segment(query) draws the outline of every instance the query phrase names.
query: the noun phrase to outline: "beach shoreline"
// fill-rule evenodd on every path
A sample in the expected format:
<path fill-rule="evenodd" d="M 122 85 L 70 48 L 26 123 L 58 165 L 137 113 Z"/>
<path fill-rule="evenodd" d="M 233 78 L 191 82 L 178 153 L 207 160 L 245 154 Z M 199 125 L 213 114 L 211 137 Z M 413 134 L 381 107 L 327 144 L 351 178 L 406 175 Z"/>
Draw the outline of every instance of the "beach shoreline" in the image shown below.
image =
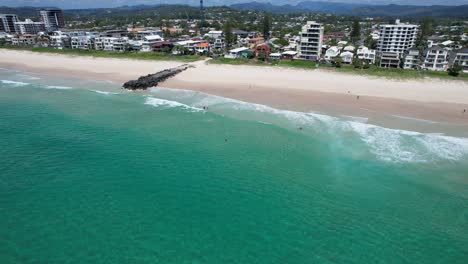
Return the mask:
<path fill-rule="evenodd" d="M 415 130 L 421 132 L 435 132 L 433 124 L 438 123 L 468 128 L 468 113 L 463 113 L 463 109 L 468 109 L 468 82 L 431 79 L 411 80 L 392 80 L 383 78 L 337 73 L 327 71 L 257 66 L 241 66 L 208 64 L 204 61 L 198 61 L 189 64 L 196 66 L 160 84 L 161 87 L 176 89 L 192 90 L 253 103 L 262 104 L 281 109 L 304 112 L 316 112 L 340 116 L 352 116 L 368 118 L 370 123 L 394 128 Z M 184 64 L 183 62 L 161 61 L 147 61 L 139 60 L 60 55 L 8 50 L 0 49 L 0 67 L 50 75 L 96 80 L 107 80 L 120 83 L 145 75 Z"/>

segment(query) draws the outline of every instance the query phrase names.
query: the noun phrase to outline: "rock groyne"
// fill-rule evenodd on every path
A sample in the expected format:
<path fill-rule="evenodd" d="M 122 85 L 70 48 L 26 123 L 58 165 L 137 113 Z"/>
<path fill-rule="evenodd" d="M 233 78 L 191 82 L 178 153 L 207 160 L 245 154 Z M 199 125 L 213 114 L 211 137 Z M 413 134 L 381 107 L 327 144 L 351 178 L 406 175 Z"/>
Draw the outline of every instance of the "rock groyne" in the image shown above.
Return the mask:
<path fill-rule="evenodd" d="M 151 87 L 154 87 L 158 85 L 158 83 L 162 82 L 184 71 L 193 66 L 186 64 L 173 68 L 167 69 L 154 74 L 150 74 L 146 76 L 141 77 L 136 80 L 132 80 L 124 83 L 123 88 L 131 90 L 145 90 Z"/>

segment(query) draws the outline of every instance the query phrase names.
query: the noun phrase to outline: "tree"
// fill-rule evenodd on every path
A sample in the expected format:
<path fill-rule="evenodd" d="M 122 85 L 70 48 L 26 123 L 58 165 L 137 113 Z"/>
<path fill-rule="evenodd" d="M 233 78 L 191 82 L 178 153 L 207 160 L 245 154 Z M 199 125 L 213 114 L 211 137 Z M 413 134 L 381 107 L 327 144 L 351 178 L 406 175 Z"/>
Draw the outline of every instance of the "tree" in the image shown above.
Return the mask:
<path fill-rule="evenodd" d="M 364 41 L 364 45 L 370 49 L 376 49 L 377 47 L 377 41 L 373 39 L 371 35 L 369 35 Z"/>
<path fill-rule="evenodd" d="M 341 68 L 342 62 L 342 60 L 341 56 L 336 56 L 333 61 L 333 65 L 334 64 L 336 68 Z"/>
<path fill-rule="evenodd" d="M 461 66 L 457 65 L 459 64 L 454 64 L 453 66 L 448 69 L 448 74 L 451 76 L 457 77 L 460 73 L 461 69 L 462 70 Z"/>
<path fill-rule="evenodd" d="M 359 40 L 360 40 L 361 36 L 361 31 L 360 22 L 357 18 L 356 20 L 354 20 L 352 28 L 350 35 L 352 41 L 355 42 Z"/>
<path fill-rule="evenodd" d="M 225 44 L 225 48 L 228 49 L 233 45 L 235 41 L 235 37 L 233 33 L 232 32 L 232 28 L 231 21 L 229 20 L 225 23 L 224 27 L 223 32 Z"/>
<path fill-rule="evenodd" d="M 270 38 L 271 24 L 271 15 L 267 13 L 264 17 L 263 19 L 262 26 L 262 32 L 265 39 L 266 40 Z"/>
<path fill-rule="evenodd" d="M 359 69 L 363 68 L 363 64 L 362 60 L 357 57 L 354 57 L 352 62 L 355 69 Z"/>
<path fill-rule="evenodd" d="M 280 39 L 276 39 L 273 43 L 280 46 L 285 46 L 289 45 L 289 43 L 286 39 L 282 38 L 278 38 Z"/>
<path fill-rule="evenodd" d="M 258 58 L 258 60 L 265 61 L 267 58 L 265 53 L 263 52 L 259 52 L 257 56 Z"/>
<path fill-rule="evenodd" d="M 434 31 L 434 21 L 432 18 L 426 17 L 421 20 L 420 24 L 419 33 L 416 41 L 416 45 L 421 51 L 425 49 L 426 47 L 427 39 Z"/>

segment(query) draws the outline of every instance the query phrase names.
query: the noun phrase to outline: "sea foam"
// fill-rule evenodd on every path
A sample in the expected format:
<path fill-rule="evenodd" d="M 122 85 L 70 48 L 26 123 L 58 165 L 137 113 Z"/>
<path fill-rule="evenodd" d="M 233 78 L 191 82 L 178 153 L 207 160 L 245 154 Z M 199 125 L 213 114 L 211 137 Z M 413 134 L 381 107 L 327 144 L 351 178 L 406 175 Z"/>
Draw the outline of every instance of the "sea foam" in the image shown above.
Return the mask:
<path fill-rule="evenodd" d="M 91 91 L 95 92 L 99 94 L 108 95 L 115 95 L 120 93 L 118 93 L 110 92 L 97 90 L 93 90 Z"/>
<path fill-rule="evenodd" d="M 30 84 L 28 83 L 16 81 L 6 80 L 2 80 L 0 81 L 4 84 L 7 84 L 15 86 L 25 86 Z"/>
<path fill-rule="evenodd" d="M 151 105 L 157 107 L 176 108 L 183 108 L 192 111 L 202 111 L 204 110 L 196 107 L 193 107 L 185 104 L 174 101 L 156 98 L 152 97 L 147 97 L 145 103 L 147 105 Z"/>
<path fill-rule="evenodd" d="M 452 137 L 441 134 L 432 134 L 387 128 L 369 124 L 365 118 L 334 117 L 318 113 L 309 113 L 278 109 L 264 105 L 246 102 L 192 91 L 163 88 L 153 88 L 151 91 L 167 99 L 148 99 L 147 104 L 189 108 L 207 107 L 212 112 L 232 117 L 294 128 L 300 127 L 309 130 L 326 134 L 332 145 L 352 135 L 358 140 L 365 144 L 367 150 L 378 159 L 390 162 L 406 163 L 410 162 L 423 163 L 441 160 L 447 160 L 456 161 L 468 158 L 468 138 L 462 138 Z M 350 151 L 348 146 L 343 146 L 343 151 Z"/>
<path fill-rule="evenodd" d="M 46 85 L 48 86 L 44 86 L 44 88 L 49 89 L 54 89 L 65 90 L 69 90 L 74 88 L 65 86 L 60 86 Z"/>

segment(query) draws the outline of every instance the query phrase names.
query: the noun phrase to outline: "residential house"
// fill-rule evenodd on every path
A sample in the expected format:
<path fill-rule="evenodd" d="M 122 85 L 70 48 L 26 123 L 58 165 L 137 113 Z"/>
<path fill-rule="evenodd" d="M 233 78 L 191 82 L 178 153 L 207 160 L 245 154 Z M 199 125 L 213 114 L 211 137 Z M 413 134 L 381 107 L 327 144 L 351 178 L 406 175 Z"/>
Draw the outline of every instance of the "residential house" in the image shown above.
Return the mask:
<path fill-rule="evenodd" d="M 207 54 L 211 52 L 211 45 L 207 42 L 201 42 L 194 45 L 194 49 L 197 54 Z"/>
<path fill-rule="evenodd" d="M 245 47 L 241 47 L 239 48 L 233 49 L 229 51 L 230 52 L 223 57 L 233 59 L 241 58 L 243 53 L 248 51 L 250 49 Z"/>
<path fill-rule="evenodd" d="M 262 43 L 258 45 L 256 45 L 254 53 L 255 53 L 255 56 L 259 56 L 259 54 L 263 54 L 264 58 L 270 57 L 269 56 L 271 50 L 270 47 L 267 43 Z"/>
<path fill-rule="evenodd" d="M 329 62 L 333 61 L 338 55 L 339 57 L 339 55 L 341 51 L 341 47 L 336 46 L 332 46 L 325 52 L 325 56 L 324 56 L 326 61 Z"/>
<path fill-rule="evenodd" d="M 420 51 L 417 49 L 413 49 L 410 49 L 405 53 L 404 60 L 403 68 L 406 69 L 418 69 L 420 68 L 421 60 Z"/>
<path fill-rule="evenodd" d="M 349 51 L 345 51 L 343 52 L 339 55 L 341 58 L 343 63 L 350 64 L 352 63 L 354 57 L 354 53 L 353 53 Z"/>
<path fill-rule="evenodd" d="M 282 54 L 282 59 L 288 60 L 292 60 L 297 56 L 298 52 L 296 51 L 284 51 Z"/>
<path fill-rule="evenodd" d="M 434 47 L 427 49 L 425 52 L 424 60 L 422 64 L 422 69 L 428 70 L 439 71 L 446 71 L 448 68 L 449 51 L 446 49 L 442 48 L 438 46 L 434 46 Z"/>
<path fill-rule="evenodd" d="M 209 31 L 209 32 L 205 34 L 205 37 L 213 38 L 214 39 L 218 39 L 222 38 L 223 34 L 223 31 Z"/>
<path fill-rule="evenodd" d="M 157 42 L 153 44 L 152 43 L 152 48 L 154 52 L 158 52 L 171 51 L 174 45 L 170 42 L 166 41 L 161 41 L 163 42 Z"/>
<path fill-rule="evenodd" d="M 375 63 L 376 55 L 376 50 L 370 49 L 364 46 L 360 46 L 357 51 L 357 54 L 356 54 L 359 59 L 370 64 L 374 64 Z"/>

